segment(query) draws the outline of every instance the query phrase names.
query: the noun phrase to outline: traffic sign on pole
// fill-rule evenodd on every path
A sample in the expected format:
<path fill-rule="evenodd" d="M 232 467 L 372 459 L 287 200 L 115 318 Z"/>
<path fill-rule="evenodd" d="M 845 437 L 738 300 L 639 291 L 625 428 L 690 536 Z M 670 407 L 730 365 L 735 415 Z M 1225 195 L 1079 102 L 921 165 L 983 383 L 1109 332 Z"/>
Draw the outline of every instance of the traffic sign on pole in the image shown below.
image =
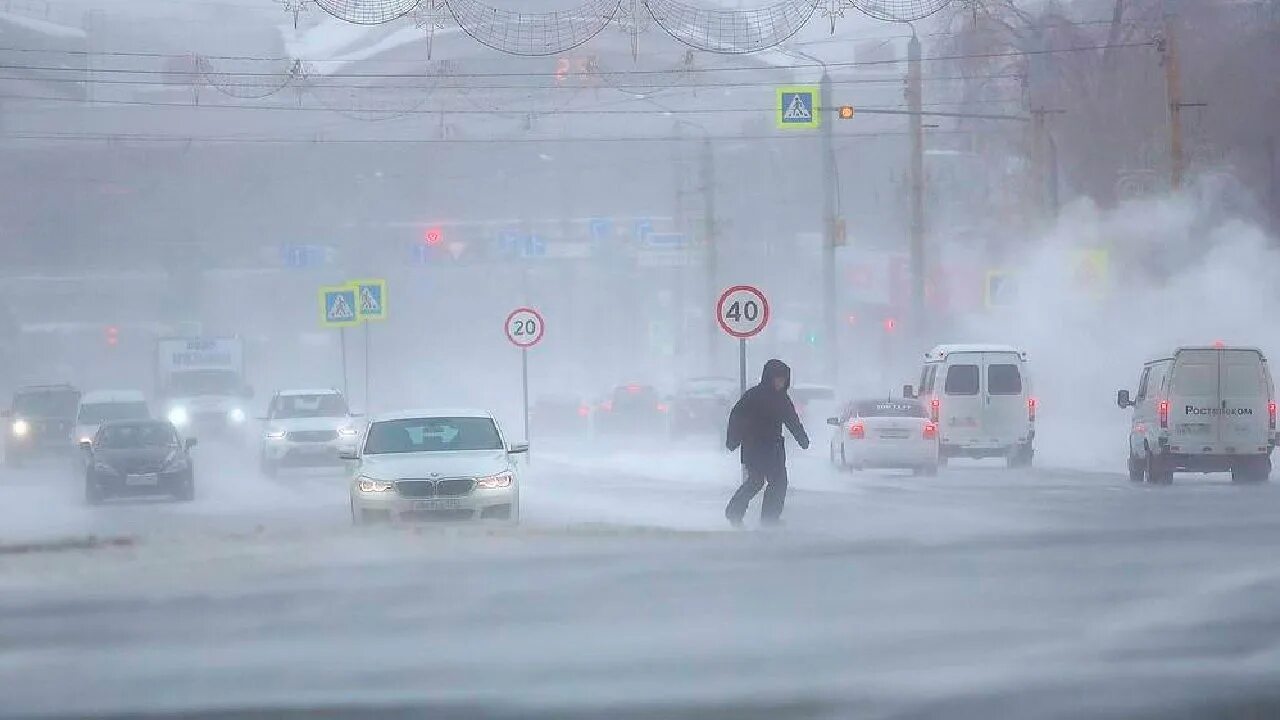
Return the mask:
<path fill-rule="evenodd" d="M 760 333 L 768 323 L 770 315 L 769 306 L 765 295 L 757 287 L 746 285 L 738 285 L 726 289 L 719 297 L 716 310 L 717 321 L 724 332 L 739 340 L 739 359 L 740 393 L 745 393 L 747 386 L 747 339 Z"/>
<path fill-rule="evenodd" d="M 545 326 L 542 316 L 534 309 L 526 307 L 521 307 L 510 313 L 505 323 L 505 330 L 508 340 L 514 345 L 520 348 L 527 348 L 538 344 L 541 340 L 545 331 Z"/>
<path fill-rule="evenodd" d="M 1005 271 L 991 271 L 987 273 L 985 288 L 985 304 L 988 309 L 1010 307 L 1017 304 L 1019 297 L 1019 290 L 1018 275 Z"/>
<path fill-rule="evenodd" d="M 321 313 L 322 325 L 326 327 L 348 327 L 356 325 L 360 322 L 357 307 L 357 301 L 358 289 L 353 285 L 321 287 L 318 294 Z"/>
<path fill-rule="evenodd" d="M 357 314 L 360 321 L 383 320 L 387 319 L 387 282 L 383 279 L 350 280 L 350 284 L 357 289 Z"/>
<path fill-rule="evenodd" d="M 717 319 L 721 327 L 727 334 L 740 339 L 750 338 L 762 331 L 769 321 L 770 313 L 769 305 L 763 293 L 753 286 L 741 285 L 728 288 L 721 295 L 717 304 Z"/>
<path fill-rule="evenodd" d="M 821 125 L 820 104 L 820 88 L 816 86 L 787 86 L 777 88 L 775 112 L 777 126 L 781 129 L 816 129 Z"/>

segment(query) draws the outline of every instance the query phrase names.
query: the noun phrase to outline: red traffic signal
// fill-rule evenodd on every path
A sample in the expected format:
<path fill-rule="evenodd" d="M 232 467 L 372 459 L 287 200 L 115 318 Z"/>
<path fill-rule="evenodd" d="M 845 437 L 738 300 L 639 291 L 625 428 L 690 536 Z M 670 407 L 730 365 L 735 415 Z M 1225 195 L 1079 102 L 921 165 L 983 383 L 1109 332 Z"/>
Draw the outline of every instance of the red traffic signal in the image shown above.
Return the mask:
<path fill-rule="evenodd" d="M 118 327 L 114 325 L 106 326 L 105 335 L 106 344 L 113 347 L 117 345 L 119 340 L 119 331 Z"/>
<path fill-rule="evenodd" d="M 423 242 L 429 246 L 436 246 L 441 244 L 443 240 L 443 232 L 441 228 L 437 226 L 433 226 L 426 229 L 423 235 Z"/>
<path fill-rule="evenodd" d="M 890 317 L 884 319 L 882 323 L 884 329 L 886 333 L 891 333 L 895 331 L 897 326 L 897 322 L 895 318 Z"/>

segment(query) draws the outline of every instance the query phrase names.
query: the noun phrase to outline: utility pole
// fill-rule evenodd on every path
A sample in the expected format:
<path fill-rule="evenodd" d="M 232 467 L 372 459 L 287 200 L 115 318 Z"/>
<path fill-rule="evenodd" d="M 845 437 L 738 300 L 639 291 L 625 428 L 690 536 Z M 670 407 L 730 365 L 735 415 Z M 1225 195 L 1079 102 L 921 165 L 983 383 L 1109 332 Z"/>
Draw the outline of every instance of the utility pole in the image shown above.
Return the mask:
<path fill-rule="evenodd" d="M 1058 171 L 1056 146 L 1048 131 L 1047 116 L 1054 114 L 1065 114 L 1064 110 L 1039 107 L 1030 111 L 1032 118 L 1031 158 L 1033 174 L 1032 178 L 1036 207 L 1042 218 L 1056 218 L 1058 207 L 1057 175 Z"/>
<path fill-rule="evenodd" d="M 719 291 L 717 283 L 718 269 L 718 247 L 715 194 L 715 164 L 712 139 L 709 135 L 703 138 L 701 165 L 701 190 L 703 202 L 703 239 L 705 254 L 705 271 L 706 293 L 704 299 L 704 308 L 711 309 Z M 715 352 L 720 335 L 717 323 L 707 321 L 707 353 L 706 357 L 708 374 L 714 374 L 716 369 Z"/>
<path fill-rule="evenodd" d="M 1181 88 L 1175 14 L 1170 11 L 1166 3 L 1164 18 L 1164 37 L 1158 46 L 1163 56 L 1169 112 L 1169 142 L 1171 190 L 1177 191 L 1182 187 L 1185 169 L 1185 163 L 1183 147 L 1183 132 L 1181 112 L 1183 107 Z"/>
<path fill-rule="evenodd" d="M 907 93 L 911 147 L 910 170 L 910 258 L 912 311 L 911 320 L 913 333 L 919 338 L 924 336 L 924 286 L 925 282 L 924 215 L 924 183 L 921 53 L 921 45 L 914 32 L 908 44 L 908 64 Z"/>
<path fill-rule="evenodd" d="M 833 122 L 836 117 L 832 114 L 820 120 L 821 145 L 823 174 L 823 311 L 825 375 L 833 387 L 839 385 L 839 363 L 840 345 L 838 341 L 835 252 L 837 241 L 837 192 L 838 180 L 833 145 Z M 823 105 L 834 106 L 831 80 L 824 63 L 820 86 L 820 98 Z M 826 114 L 826 107 L 815 107 L 813 112 Z"/>

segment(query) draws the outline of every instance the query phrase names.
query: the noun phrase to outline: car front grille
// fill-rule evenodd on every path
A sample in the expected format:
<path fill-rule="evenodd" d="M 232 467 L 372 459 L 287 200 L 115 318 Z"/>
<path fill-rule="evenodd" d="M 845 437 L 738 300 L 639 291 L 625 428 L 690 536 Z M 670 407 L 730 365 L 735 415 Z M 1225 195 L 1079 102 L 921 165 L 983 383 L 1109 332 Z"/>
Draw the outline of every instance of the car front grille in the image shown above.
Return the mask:
<path fill-rule="evenodd" d="M 473 478 L 415 479 L 399 479 L 395 484 L 397 491 L 401 497 L 413 499 L 451 497 L 460 497 L 468 495 L 474 488 L 475 482 Z"/>
<path fill-rule="evenodd" d="M 453 510 L 418 510 L 402 512 L 400 516 L 402 520 L 419 521 L 450 521 L 469 520 L 474 518 L 475 512 L 470 509 L 455 509 Z"/>
<path fill-rule="evenodd" d="M 328 442 L 337 438 L 337 432 L 332 430 L 310 430 L 308 431 L 289 431 L 286 436 L 287 440 L 292 442 L 309 443 L 315 443 Z"/>

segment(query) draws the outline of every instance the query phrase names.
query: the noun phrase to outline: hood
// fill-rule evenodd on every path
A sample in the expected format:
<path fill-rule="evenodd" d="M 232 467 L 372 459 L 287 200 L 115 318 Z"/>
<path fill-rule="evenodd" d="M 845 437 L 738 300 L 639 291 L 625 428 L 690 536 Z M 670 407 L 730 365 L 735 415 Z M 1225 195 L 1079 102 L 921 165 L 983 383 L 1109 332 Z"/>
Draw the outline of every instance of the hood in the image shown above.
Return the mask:
<path fill-rule="evenodd" d="M 189 411 L 202 411 L 206 410 L 219 411 L 228 411 L 241 405 L 243 399 L 232 395 L 197 395 L 195 396 L 170 396 L 169 401 L 170 406 L 181 405 Z"/>
<path fill-rule="evenodd" d="M 776 359 L 770 359 L 764 365 L 761 378 L 761 385 L 770 386 L 774 378 L 781 377 L 786 381 L 782 390 L 786 391 L 790 386 L 791 369 L 783 361 Z"/>
<path fill-rule="evenodd" d="M 147 448 L 113 449 L 99 449 L 94 452 L 94 460 L 105 464 L 122 473 L 133 473 L 158 472 L 172 456 L 181 452 L 175 447 L 149 447 Z"/>
<path fill-rule="evenodd" d="M 362 457 L 359 472 L 383 480 L 430 477 L 434 472 L 443 477 L 479 476 L 494 474 L 511 469 L 512 465 L 506 452 L 498 450 L 451 452 L 433 452 L 375 455 Z"/>
<path fill-rule="evenodd" d="M 286 418 L 271 420 L 266 423 L 267 430 L 300 431 L 336 431 L 341 428 L 349 427 L 353 424 L 350 418 L 342 417 L 318 417 L 314 418 Z"/>

